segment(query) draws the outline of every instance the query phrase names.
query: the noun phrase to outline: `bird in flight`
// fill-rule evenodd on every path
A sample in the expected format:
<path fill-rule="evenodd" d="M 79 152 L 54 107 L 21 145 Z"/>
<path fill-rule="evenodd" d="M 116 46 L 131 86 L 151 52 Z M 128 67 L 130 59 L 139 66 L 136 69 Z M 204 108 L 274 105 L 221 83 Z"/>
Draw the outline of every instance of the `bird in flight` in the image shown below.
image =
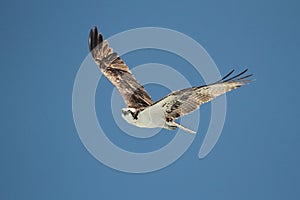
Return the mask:
<path fill-rule="evenodd" d="M 89 47 L 91 54 L 101 71 L 106 77 L 119 91 L 126 104 L 126 108 L 122 108 L 122 117 L 129 123 L 139 127 L 148 128 L 164 128 L 169 130 L 173 130 L 179 128 L 190 133 L 196 133 L 174 121 L 176 119 L 193 111 L 199 108 L 202 104 L 210 101 L 218 96 L 251 82 L 248 78 L 254 74 L 244 75 L 247 71 L 247 69 L 234 76 L 230 77 L 233 74 L 234 70 L 231 71 L 220 80 L 208 85 L 198 86 L 184 89 L 172 92 L 158 101 L 153 102 L 150 96 L 142 85 L 137 81 L 124 61 L 109 46 L 107 40 L 103 40 L 103 35 L 98 33 L 97 26 L 90 30 L 89 41 Z"/>

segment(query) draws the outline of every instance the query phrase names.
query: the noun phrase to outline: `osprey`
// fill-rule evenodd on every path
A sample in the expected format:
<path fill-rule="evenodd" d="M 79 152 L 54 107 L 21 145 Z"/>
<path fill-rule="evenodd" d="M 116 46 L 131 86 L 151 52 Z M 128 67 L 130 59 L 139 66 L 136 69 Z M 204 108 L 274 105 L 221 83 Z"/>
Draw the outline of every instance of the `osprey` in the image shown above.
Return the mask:
<path fill-rule="evenodd" d="M 174 131 L 177 127 L 194 134 L 195 132 L 175 122 L 176 119 L 197 109 L 204 103 L 208 102 L 220 95 L 237 88 L 250 82 L 250 80 L 246 79 L 254 74 L 242 76 L 247 70 L 247 69 L 232 77 L 229 76 L 235 71 L 231 71 L 219 81 L 208 85 L 198 86 L 172 92 L 156 102 L 153 102 L 150 96 L 141 84 L 136 80 L 126 64 L 124 62 L 108 45 L 108 41 L 103 39 L 102 35 L 98 33 L 97 26 L 90 30 L 89 41 L 89 48 L 94 59 L 101 71 L 112 84 L 118 89 L 126 104 L 127 108 L 122 108 L 122 117 L 129 123 L 139 127 L 148 128 L 155 128 L 159 127 Z"/>

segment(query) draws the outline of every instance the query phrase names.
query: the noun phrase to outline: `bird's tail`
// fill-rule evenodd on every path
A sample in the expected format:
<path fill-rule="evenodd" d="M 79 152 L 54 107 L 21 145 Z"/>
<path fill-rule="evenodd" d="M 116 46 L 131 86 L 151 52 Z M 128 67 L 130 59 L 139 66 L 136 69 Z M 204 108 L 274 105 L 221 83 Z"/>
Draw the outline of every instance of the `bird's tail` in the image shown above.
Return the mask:
<path fill-rule="evenodd" d="M 177 127 L 185 131 L 190 133 L 195 134 L 196 132 L 185 127 L 173 121 L 172 124 Z"/>

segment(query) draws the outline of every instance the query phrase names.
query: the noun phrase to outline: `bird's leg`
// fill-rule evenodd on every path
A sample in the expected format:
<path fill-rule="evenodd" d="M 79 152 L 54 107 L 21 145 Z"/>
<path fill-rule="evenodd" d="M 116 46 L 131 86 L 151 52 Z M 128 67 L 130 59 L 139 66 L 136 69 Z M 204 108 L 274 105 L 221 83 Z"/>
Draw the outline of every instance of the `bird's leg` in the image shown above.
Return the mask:
<path fill-rule="evenodd" d="M 195 134 L 196 132 L 189 129 L 175 122 L 173 118 L 166 117 L 166 121 L 169 126 L 174 127 L 174 126 L 179 128 L 185 131 L 190 133 Z"/>

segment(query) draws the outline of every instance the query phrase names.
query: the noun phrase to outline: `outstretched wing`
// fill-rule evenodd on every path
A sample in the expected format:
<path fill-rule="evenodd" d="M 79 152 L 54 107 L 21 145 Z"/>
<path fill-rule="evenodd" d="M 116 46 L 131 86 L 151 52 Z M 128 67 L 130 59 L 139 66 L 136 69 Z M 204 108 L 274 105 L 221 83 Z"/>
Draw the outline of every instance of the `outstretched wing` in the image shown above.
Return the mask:
<path fill-rule="evenodd" d="M 201 104 L 208 102 L 220 95 L 237 88 L 252 81 L 250 80 L 245 80 L 249 77 L 253 75 L 252 74 L 242 77 L 241 77 L 247 70 L 247 69 L 239 74 L 231 78 L 227 78 L 235 71 L 233 70 L 220 80 L 212 84 L 196 87 L 189 88 L 173 92 L 162 99 L 156 102 L 155 102 L 153 106 L 160 106 L 165 113 L 166 117 L 174 119 L 189 113 L 199 108 Z"/>
<path fill-rule="evenodd" d="M 97 26 L 90 30 L 89 43 L 89 47 L 92 55 L 96 63 L 99 67 L 102 72 L 108 79 L 111 83 L 115 85 L 115 86 L 121 94 L 125 102 L 127 107 L 133 108 L 137 108 L 148 107 L 153 103 L 149 94 L 145 90 L 143 86 L 136 80 L 130 71 L 128 67 L 122 60 L 108 45 L 108 41 L 103 39 L 102 35 L 98 33 Z"/>

